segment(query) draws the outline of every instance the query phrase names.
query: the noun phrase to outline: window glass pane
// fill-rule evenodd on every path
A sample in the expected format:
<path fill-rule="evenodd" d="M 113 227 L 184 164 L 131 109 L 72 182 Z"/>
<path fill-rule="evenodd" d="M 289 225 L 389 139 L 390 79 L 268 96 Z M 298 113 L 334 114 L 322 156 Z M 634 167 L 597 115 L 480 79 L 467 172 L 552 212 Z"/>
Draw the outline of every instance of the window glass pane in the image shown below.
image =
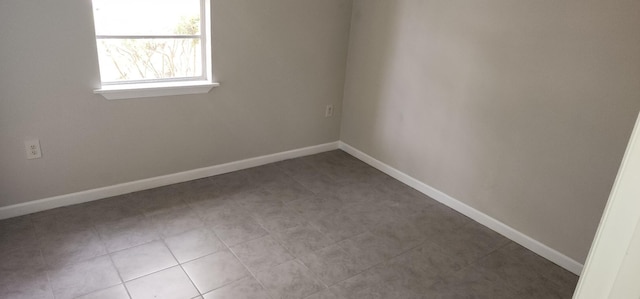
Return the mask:
<path fill-rule="evenodd" d="M 162 35 L 185 34 L 200 34 L 200 0 L 194 0 L 93 0 L 95 27 L 97 35 Z"/>
<path fill-rule="evenodd" d="M 103 82 L 111 82 L 135 80 L 148 80 L 174 78 L 199 77 L 203 75 L 202 68 L 202 60 L 200 38 L 184 38 L 162 39 L 147 38 L 145 39 L 97 39 L 101 78 Z"/>

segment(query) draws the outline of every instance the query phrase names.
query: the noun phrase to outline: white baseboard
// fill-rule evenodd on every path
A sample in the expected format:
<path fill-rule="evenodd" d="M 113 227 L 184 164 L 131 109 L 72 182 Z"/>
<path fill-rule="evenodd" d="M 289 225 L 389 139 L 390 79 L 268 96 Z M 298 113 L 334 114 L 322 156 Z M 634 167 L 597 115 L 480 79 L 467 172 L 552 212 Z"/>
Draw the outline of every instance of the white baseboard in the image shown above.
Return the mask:
<path fill-rule="evenodd" d="M 338 149 L 339 144 L 337 141 L 328 143 L 256 157 L 182 172 L 150 178 L 94 189 L 36 200 L 10 206 L 0 207 L 0 219 L 4 219 L 33 213 L 54 208 L 87 202 L 110 197 L 188 181 L 221 174 L 258 166 L 280 161 L 314 154 L 332 150 Z"/>
<path fill-rule="evenodd" d="M 578 275 L 582 272 L 583 265 L 561 253 L 491 217 L 418 180 L 364 153 L 341 141 L 323 144 L 267 155 L 177 173 L 145 179 L 57 196 L 4 207 L 0 207 L 0 219 L 4 219 L 28 214 L 64 206 L 82 203 L 124 194 L 188 181 L 254 167 L 284 160 L 315 154 L 340 148 L 353 156 L 378 169 L 413 188 L 467 216 L 566 269 Z"/>
<path fill-rule="evenodd" d="M 442 192 L 380 161 L 341 141 L 339 141 L 339 148 L 368 164 L 428 196 L 461 213 L 510 239 L 575 274 L 580 275 L 583 265 L 578 262 L 548 246 L 485 214 Z"/>

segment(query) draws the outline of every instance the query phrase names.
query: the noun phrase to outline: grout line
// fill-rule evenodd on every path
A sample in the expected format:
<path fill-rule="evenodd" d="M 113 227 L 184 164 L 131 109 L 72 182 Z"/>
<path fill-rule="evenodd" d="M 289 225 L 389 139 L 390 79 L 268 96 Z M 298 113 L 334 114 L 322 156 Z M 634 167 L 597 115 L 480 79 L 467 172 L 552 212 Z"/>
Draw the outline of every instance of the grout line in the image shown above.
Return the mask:
<path fill-rule="evenodd" d="M 119 270 L 116 266 L 110 253 L 106 253 L 109 258 L 113 267 L 116 271 L 116 273 L 117 273 L 122 285 L 126 292 L 130 299 L 132 296 L 129 291 L 127 285 L 126 287 L 125 282 L 121 275 Z"/>
<path fill-rule="evenodd" d="M 162 242 L 172 255 L 177 264 L 158 270 L 156 270 L 147 274 L 137 277 L 131 279 L 127 281 L 121 278 L 123 282 L 123 283 L 128 282 L 151 275 L 176 266 L 180 264 L 179 263 L 171 251 L 166 244 L 165 244 L 163 239 L 155 239 L 157 240 L 153 240 L 137 245 L 124 249 L 105 254 L 110 256 L 112 259 L 112 255 L 116 253 L 142 246 L 147 245 L 151 243 L 158 242 Z M 118 268 L 116 267 L 117 272 L 120 274 Z M 115 262 L 111 261 L 114 263 L 114 268 L 115 266 Z"/>
<path fill-rule="evenodd" d="M 38 251 L 43 267 L 43 271 L 45 271 L 45 275 L 47 278 L 47 283 L 50 295 L 51 294 L 55 299 L 55 294 L 53 290 L 53 285 L 52 278 L 51 278 L 49 266 L 45 258 L 39 238 L 35 228 L 32 217 L 28 217 L 29 222 L 30 226 L 33 231 L 33 236 L 35 239 L 36 244 Z M 20 247 L 17 248 L 20 249 Z"/>
<path fill-rule="evenodd" d="M 162 237 L 161 241 L 170 253 L 174 259 L 178 264 L 178 265 L 185 275 L 189 280 L 196 291 L 200 296 L 201 296 L 205 295 L 199 290 L 195 284 L 195 283 L 184 268 L 182 262 L 181 264 L 175 255 L 171 250 L 169 246 L 168 246 L 165 241 Z M 173 267 L 174 266 L 167 268 L 168 269 Z M 193 298 L 198 297 L 197 295 Z M 216 253 L 211 253 L 214 254 Z M 207 256 L 209 255 L 204 255 Z M 167 269 L 162 269 L 165 270 Z"/>
<path fill-rule="evenodd" d="M 324 289 L 320 291 L 316 292 L 305 297 L 305 298 L 311 296 L 324 290 L 329 288 L 326 283 L 319 278 L 315 276 L 313 272 L 304 264 L 304 262 L 297 258 L 293 260 L 296 261 L 303 267 L 307 270 L 313 280 L 317 283 L 319 283 L 324 286 Z"/>
<path fill-rule="evenodd" d="M 129 298 L 133 298 L 132 297 L 125 285 L 125 282 L 120 273 L 114 262 L 110 252 L 108 250 L 105 242 L 102 238 L 93 222 L 92 222 L 90 227 L 89 229 L 93 231 L 100 241 L 105 251 L 105 253 L 106 254 L 93 257 L 84 261 L 87 261 L 91 259 L 95 259 L 99 257 L 106 256 L 108 257 L 110 261 L 113 268 L 115 269 L 118 276 L 122 285 L 125 289 Z M 118 285 L 113 285 L 101 289 L 95 290 L 86 294 L 90 294 L 99 291 L 107 289 Z M 79 263 L 83 261 L 78 261 L 80 262 L 74 262 L 73 264 Z"/>
<path fill-rule="evenodd" d="M 365 268 L 353 275 L 330 285 L 325 284 L 321 279 L 320 282 L 325 285 L 328 290 L 333 294 L 330 289 L 332 287 L 349 279 L 367 271 L 377 266 L 385 263 L 418 247 L 424 244 L 427 240 L 423 240 L 416 245 L 410 248 L 390 257 L 379 262 L 371 265 Z M 322 248 L 334 245 L 336 245 L 343 251 L 353 258 L 353 256 L 337 243 L 349 239 L 367 232 L 376 237 L 381 238 L 370 231 L 366 226 L 362 226 L 366 231 L 343 240 L 335 242 L 333 239 L 330 239 L 333 243 Z M 303 163 L 309 166 L 315 170 L 322 175 L 326 176 L 328 178 L 333 182 L 338 183 L 333 177 L 320 169 L 319 169 L 314 165 L 303 160 L 304 159 L 296 158 Z M 292 178 L 306 189 L 310 191 L 317 196 L 325 194 L 320 192 L 315 192 L 311 190 L 301 182 L 292 177 Z M 312 226 L 317 229 L 310 220 L 309 222 Z M 397 193 L 394 189 L 393 194 Z M 341 211 L 345 207 L 341 207 Z M 304 265 L 304 262 L 300 261 L 303 265 Z M 274 238 L 277 242 L 279 241 L 275 238 Z M 289 174 L 285 172 L 285 174 Z"/>
<path fill-rule="evenodd" d="M 203 222 L 207 223 L 208 225 L 206 228 L 212 232 L 224 246 L 228 252 L 230 252 L 235 258 L 245 269 L 254 280 L 262 287 L 264 292 L 267 293 L 267 296 L 271 297 L 269 293 L 265 287 L 256 277 L 251 271 L 231 249 L 231 247 L 223 239 L 219 237 L 218 233 L 216 233 L 212 225 L 208 224 L 204 219 Z M 234 245 L 235 246 L 258 239 L 269 235 L 268 235 L 258 237 L 253 239 L 242 242 Z M 259 222 L 252 218 L 250 218 L 254 221 L 263 229 L 268 232 Z M 235 282 L 245 278 L 246 277 L 236 280 Z M 214 290 L 211 290 L 206 293 L 212 292 Z M 251 213 L 249 213 L 249 216 L 252 217 Z M 241 206 L 235 206 L 241 208 Z M 222 286 L 216 289 L 224 287 Z M 232 202 L 231 204 L 236 205 Z M 200 294 L 203 296 L 205 294 Z M 233 283 L 234 282 L 229 283 L 229 284 Z"/>
<path fill-rule="evenodd" d="M 264 292 L 265 293 L 266 293 L 268 297 L 273 299 L 273 297 L 268 290 L 264 285 L 257 277 L 256 274 L 258 273 L 253 273 L 249 267 L 244 263 L 242 261 L 237 255 L 236 253 L 232 251 L 230 247 L 223 241 L 221 240 L 227 247 L 228 250 L 236 259 L 247 271 L 250 275 L 262 288 Z M 243 243 L 241 243 L 234 245 L 234 246 L 242 244 Z M 248 242 L 250 241 L 245 241 Z"/>

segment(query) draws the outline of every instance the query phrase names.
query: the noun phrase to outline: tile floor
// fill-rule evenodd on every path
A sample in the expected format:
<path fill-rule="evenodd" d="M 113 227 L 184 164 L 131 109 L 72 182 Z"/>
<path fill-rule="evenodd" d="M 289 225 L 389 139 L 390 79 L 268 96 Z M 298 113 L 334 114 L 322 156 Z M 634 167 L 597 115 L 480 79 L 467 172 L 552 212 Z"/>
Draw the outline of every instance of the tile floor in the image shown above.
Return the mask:
<path fill-rule="evenodd" d="M 333 151 L 232 173 L 0 221 L 0 298 L 133 298 L 205 298 L 508 298 L 570 298 L 577 281 L 577 277 L 496 233 L 404 185 L 341 151 Z"/>

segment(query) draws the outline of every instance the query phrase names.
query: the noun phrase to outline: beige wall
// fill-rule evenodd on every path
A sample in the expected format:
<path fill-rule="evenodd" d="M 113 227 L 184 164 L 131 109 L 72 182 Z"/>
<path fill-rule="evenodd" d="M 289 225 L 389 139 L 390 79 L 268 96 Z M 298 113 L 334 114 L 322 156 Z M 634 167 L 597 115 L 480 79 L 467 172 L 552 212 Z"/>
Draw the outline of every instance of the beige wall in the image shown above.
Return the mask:
<path fill-rule="evenodd" d="M 580 261 L 584 260 L 623 153 L 640 101 L 640 1 L 424 1 L 355 0 L 350 41 L 351 0 L 213 0 L 214 72 L 222 84 L 210 94 L 113 101 L 91 93 L 99 84 L 89 0 L 30 1 L 4 0 L 0 4 L 0 207 L 8 205 L 197 168 L 338 140 L 341 117 L 323 118 L 325 104 L 334 104 L 340 110 L 348 42 L 350 47 L 340 139 Z M 26 160 L 23 141 L 31 136 L 42 140 L 43 159 Z"/>
<path fill-rule="evenodd" d="M 354 4 L 342 121 L 341 140 L 487 214 L 580 262 L 584 261 L 614 179 L 636 116 L 640 108 L 640 1 L 554 1 L 460 0 L 438 1 L 414 0 L 355 0 Z"/>
<path fill-rule="evenodd" d="M 352 1 L 344 0 L 213 0 L 213 30 L 214 72 L 222 85 L 208 94 L 128 100 L 108 101 L 92 92 L 99 84 L 90 0 L 1 0 L 0 5 L 0 207 L 23 202 L 228 162 L 338 140 L 340 117 L 324 118 L 324 107 L 328 104 L 341 105 Z M 41 142 L 43 159 L 25 160 L 24 139 L 37 136 Z"/>

